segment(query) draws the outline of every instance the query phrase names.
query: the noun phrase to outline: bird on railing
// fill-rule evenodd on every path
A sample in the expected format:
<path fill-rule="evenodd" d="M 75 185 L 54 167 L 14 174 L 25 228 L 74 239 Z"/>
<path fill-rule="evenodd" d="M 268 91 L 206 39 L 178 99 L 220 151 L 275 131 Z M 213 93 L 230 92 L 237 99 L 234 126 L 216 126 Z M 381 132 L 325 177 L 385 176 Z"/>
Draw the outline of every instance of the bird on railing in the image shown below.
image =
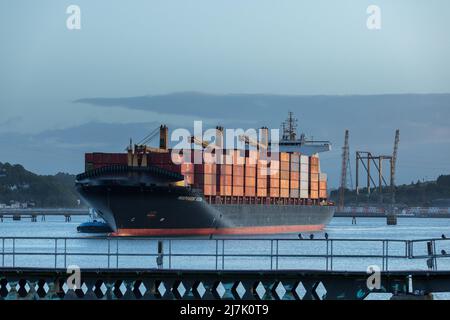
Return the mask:
<path fill-rule="evenodd" d="M 301 233 L 299 235 L 298 233 L 298 238 L 301 239 L 303 239 L 303 237 Z"/>
<path fill-rule="evenodd" d="M 328 240 L 329 236 L 328 237 L 328 233 L 325 233 L 325 239 Z"/>
<path fill-rule="evenodd" d="M 314 235 L 312 233 L 310 236 L 311 241 L 312 240 L 314 239 Z"/>
<path fill-rule="evenodd" d="M 442 234 L 441 237 L 442 239 L 446 239 L 446 238 L 445 234 Z"/>
<path fill-rule="evenodd" d="M 447 255 L 446 251 L 444 250 L 442 250 L 441 253 L 443 255 Z"/>

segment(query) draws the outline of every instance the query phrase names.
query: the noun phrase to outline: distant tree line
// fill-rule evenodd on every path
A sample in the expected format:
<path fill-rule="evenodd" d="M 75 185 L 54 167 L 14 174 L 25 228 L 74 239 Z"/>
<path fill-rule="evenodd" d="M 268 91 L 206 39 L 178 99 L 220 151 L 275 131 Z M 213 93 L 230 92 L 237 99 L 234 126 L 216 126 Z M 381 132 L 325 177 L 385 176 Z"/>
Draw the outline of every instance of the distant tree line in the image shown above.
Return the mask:
<path fill-rule="evenodd" d="M 13 202 L 28 203 L 33 203 L 37 207 L 77 207 L 79 197 L 76 192 L 74 187 L 75 175 L 64 173 L 59 173 L 55 175 L 38 175 L 28 171 L 22 165 L 12 165 L 8 163 L 0 163 L 0 202 L 8 205 Z"/>
<path fill-rule="evenodd" d="M 395 188 L 395 196 L 397 204 L 403 204 L 407 206 L 431 206 L 436 199 L 450 199 L 450 175 L 440 175 L 436 181 L 431 181 L 423 182 L 419 181 L 408 184 L 400 185 Z M 375 204 L 380 203 L 380 195 L 377 188 L 372 188 L 370 196 L 367 196 L 367 188 L 361 188 L 358 202 L 361 203 Z M 345 192 L 345 204 L 356 204 L 356 191 L 347 189 Z M 382 198 L 383 203 L 391 203 L 391 191 L 389 187 L 383 187 Z M 330 199 L 337 202 L 339 201 L 339 190 L 333 190 L 330 194 Z"/>

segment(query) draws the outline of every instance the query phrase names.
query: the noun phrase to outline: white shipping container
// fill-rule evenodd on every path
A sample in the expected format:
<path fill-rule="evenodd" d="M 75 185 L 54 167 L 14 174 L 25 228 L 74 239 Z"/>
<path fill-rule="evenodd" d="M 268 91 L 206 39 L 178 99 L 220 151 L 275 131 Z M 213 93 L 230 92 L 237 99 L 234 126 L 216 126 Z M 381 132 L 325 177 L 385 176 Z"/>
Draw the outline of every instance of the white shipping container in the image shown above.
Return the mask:
<path fill-rule="evenodd" d="M 304 155 L 301 155 L 300 159 L 300 163 L 303 164 L 309 165 L 309 157 Z"/>
<path fill-rule="evenodd" d="M 309 197 L 308 189 L 304 190 L 306 189 L 301 189 L 300 192 L 300 198 L 304 199 L 308 199 Z"/>

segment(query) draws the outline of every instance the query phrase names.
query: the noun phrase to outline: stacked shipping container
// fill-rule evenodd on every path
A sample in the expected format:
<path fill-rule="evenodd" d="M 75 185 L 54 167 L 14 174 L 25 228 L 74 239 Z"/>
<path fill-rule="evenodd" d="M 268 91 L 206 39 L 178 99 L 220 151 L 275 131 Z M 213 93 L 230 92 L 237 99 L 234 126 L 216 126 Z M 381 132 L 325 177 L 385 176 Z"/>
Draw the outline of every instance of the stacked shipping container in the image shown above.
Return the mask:
<path fill-rule="evenodd" d="M 309 175 L 310 181 L 310 189 L 309 187 L 310 195 L 310 199 L 318 199 L 319 197 L 319 161 L 318 157 L 310 157 Z"/>
<path fill-rule="evenodd" d="M 303 199 L 308 199 L 309 197 L 309 157 L 304 155 L 300 155 L 300 198 Z"/>
<path fill-rule="evenodd" d="M 126 165 L 128 160 L 127 154 L 123 153 L 85 153 L 85 171 L 87 171 L 111 165 Z"/>
<path fill-rule="evenodd" d="M 231 150 L 228 159 L 230 163 L 218 164 L 212 163 L 194 164 L 194 160 L 203 159 L 204 152 L 200 150 L 191 153 L 191 162 L 185 160 L 182 155 L 172 156 L 170 152 L 152 152 L 142 155 L 133 155 L 132 160 L 128 159 L 131 155 L 123 154 L 92 153 L 85 155 L 86 171 L 114 164 L 122 165 L 131 163 L 139 166 L 154 165 L 184 175 L 185 184 L 203 190 L 205 196 L 240 197 L 280 198 L 324 200 L 327 198 L 327 175 L 320 173 L 319 158 L 315 156 L 310 157 L 296 153 L 289 153 L 281 152 L 278 160 L 271 160 L 269 166 L 267 160 L 259 158 L 258 152 L 253 150 L 247 151 Z M 183 159 L 181 165 L 173 162 Z M 207 158 L 205 162 L 211 162 Z"/>
<path fill-rule="evenodd" d="M 290 176 L 289 178 L 290 164 L 290 157 L 289 153 L 281 152 L 280 155 L 280 197 L 283 198 L 289 198 L 289 184 Z"/>
<path fill-rule="evenodd" d="M 289 156 L 291 157 L 290 166 L 290 197 L 293 198 L 299 198 L 300 196 L 300 155 L 297 153 L 293 153 Z"/>
<path fill-rule="evenodd" d="M 319 198 L 322 199 L 326 199 L 327 197 L 327 175 L 324 173 L 320 173 L 319 176 Z"/>
<path fill-rule="evenodd" d="M 267 197 L 268 195 L 267 191 L 268 185 L 268 173 L 267 160 L 259 159 L 258 158 L 257 171 L 257 181 L 256 179 L 257 185 L 257 197 Z"/>
<path fill-rule="evenodd" d="M 232 159 L 233 163 L 232 167 L 233 175 L 233 182 L 232 195 L 238 197 L 244 196 L 244 170 L 245 158 L 241 155 L 241 151 L 239 150 L 234 150 L 232 153 Z"/>
<path fill-rule="evenodd" d="M 280 161 L 278 160 L 271 160 L 269 166 L 269 175 L 268 184 L 269 196 L 277 198 L 280 197 Z"/>
<path fill-rule="evenodd" d="M 245 161 L 245 193 L 244 193 L 246 197 L 255 197 L 256 195 L 256 171 L 257 167 L 258 153 L 255 151 L 250 150 L 249 152 L 248 150 L 248 156 L 246 156 Z"/>

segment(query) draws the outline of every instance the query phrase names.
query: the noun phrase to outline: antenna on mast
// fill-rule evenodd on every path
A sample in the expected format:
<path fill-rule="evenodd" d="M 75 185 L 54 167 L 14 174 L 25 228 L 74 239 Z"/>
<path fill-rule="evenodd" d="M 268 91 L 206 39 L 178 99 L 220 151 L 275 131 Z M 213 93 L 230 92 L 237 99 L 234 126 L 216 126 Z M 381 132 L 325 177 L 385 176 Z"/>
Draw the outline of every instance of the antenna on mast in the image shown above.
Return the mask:
<path fill-rule="evenodd" d="M 298 120 L 294 117 L 293 112 L 289 111 L 288 113 L 288 117 L 285 122 L 284 121 L 282 125 L 283 127 L 283 140 L 295 141 L 296 140 L 297 132 L 297 122 Z"/>

